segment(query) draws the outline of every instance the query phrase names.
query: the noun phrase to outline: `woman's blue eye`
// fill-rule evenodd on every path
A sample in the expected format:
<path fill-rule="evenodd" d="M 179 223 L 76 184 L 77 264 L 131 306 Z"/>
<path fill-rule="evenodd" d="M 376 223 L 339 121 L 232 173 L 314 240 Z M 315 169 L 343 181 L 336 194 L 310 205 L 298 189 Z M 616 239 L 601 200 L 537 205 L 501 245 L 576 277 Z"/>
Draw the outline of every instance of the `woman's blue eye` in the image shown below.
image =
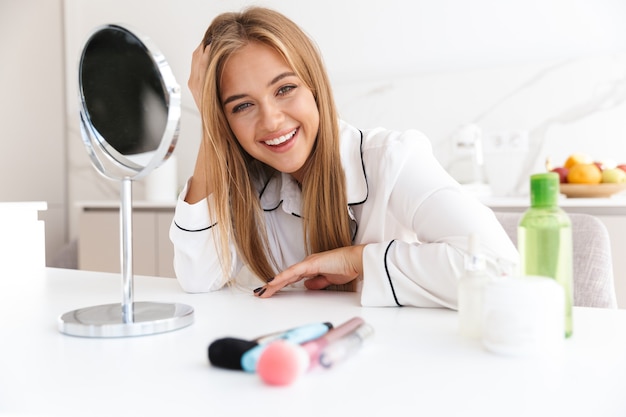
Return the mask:
<path fill-rule="evenodd" d="M 294 85 L 285 85 L 287 86 L 283 86 L 278 89 L 278 95 L 285 95 L 287 94 L 296 88 L 296 86 Z"/>
<path fill-rule="evenodd" d="M 247 108 L 252 104 L 248 103 L 244 103 L 237 105 L 232 109 L 232 113 L 237 113 Z"/>

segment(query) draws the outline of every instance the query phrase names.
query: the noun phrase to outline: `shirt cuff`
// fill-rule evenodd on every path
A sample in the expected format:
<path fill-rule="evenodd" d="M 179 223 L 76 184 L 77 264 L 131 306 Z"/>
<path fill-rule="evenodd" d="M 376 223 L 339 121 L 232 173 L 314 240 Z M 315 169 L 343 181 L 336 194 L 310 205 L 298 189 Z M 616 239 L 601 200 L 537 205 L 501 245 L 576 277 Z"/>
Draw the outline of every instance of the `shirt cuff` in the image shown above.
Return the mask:
<path fill-rule="evenodd" d="M 389 306 L 398 306 L 397 299 L 387 270 L 385 267 L 385 259 L 387 250 L 391 242 L 382 242 L 365 245 L 363 252 L 363 280 L 361 292 L 361 304 L 364 306 L 376 307 Z"/>
<path fill-rule="evenodd" d="M 189 184 L 188 180 L 178 197 L 174 216 L 174 220 L 177 226 L 185 230 L 196 231 L 206 229 L 213 225 L 215 223 L 210 219 L 208 207 L 210 199 L 212 202 L 212 196 L 210 196 L 192 204 L 188 203 L 184 200 L 187 194 Z"/>

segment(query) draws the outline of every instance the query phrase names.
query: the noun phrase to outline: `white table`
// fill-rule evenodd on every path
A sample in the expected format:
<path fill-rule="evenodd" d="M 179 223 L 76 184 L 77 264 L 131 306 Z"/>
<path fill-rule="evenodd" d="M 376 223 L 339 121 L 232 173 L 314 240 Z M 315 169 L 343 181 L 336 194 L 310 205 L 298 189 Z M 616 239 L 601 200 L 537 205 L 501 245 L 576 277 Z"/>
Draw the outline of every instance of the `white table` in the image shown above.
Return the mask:
<path fill-rule="evenodd" d="M 575 308 L 575 336 L 566 342 L 561 358 L 514 358 L 497 356 L 457 336 L 456 312 L 440 309 L 394 308 L 361 308 L 356 294 L 328 292 L 286 292 L 270 299 L 256 299 L 248 292 L 229 290 L 197 295 L 183 293 L 174 279 L 135 276 L 135 301 L 182 302 L 195 308 L 195 324 L 173 332 L 132 338 L 94 339 L 66 336 L 57 331 L 57 318 L 63 313 L 78 308 L 121 301 L 120 275 L 70 270 L 32 268 L 16 272 L 4 271 L 0 280 L 0 415 L 55 416 L 286 416 L 384 416 L 401 415 L 424 416 L 626 416 L 626 311 Z M 377 332 L 358 353 L 332 370 L 319 370 L 306 374 L 288 387 L 268 387 L 256 375 L 210 367 L 206 349 L 213 340 L 226 336 L 249 338 L 315 321 L 331 321 L 335 326 L 355 316 L 362 316 Z"/>

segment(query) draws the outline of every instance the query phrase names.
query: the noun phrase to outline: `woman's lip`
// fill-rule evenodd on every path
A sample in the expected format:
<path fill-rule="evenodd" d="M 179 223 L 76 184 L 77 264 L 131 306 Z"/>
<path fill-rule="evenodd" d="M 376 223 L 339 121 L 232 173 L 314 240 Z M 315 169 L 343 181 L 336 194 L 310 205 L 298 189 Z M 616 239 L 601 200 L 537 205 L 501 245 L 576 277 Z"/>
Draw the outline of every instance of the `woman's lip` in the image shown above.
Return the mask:
<path fill-rule="evenodd" d="M 268 145 L 273 146 L 279 145 L 287 141 L 292 138 L 295 134 L 297 130 L 297 128 L 293 129 L 291 129 L 279 135 L 276 135 L 270 139 L 266 139 L 262 141 Z"/>
<path fill-rule="evenodd" d="M 298 134 L 299 128 L 289 130 L 282 134 L 281 135 L 275 136 L 271 139 L 262 140 L 261 142 L 266 146 L 272 148 L 278 148 L 286 144 L 291 142 L 293 138 Z"/>

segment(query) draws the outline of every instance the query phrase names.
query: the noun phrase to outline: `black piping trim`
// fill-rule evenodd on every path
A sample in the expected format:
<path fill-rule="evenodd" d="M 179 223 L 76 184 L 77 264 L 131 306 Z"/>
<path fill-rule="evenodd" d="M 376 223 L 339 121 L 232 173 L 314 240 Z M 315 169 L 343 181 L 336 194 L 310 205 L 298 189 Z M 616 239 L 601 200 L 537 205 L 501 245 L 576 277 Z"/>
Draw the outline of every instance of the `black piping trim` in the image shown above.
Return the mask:
<path fill-rule="evenodd" d="M 270 176 L 264 185 L 262 189 L 259 194 L 259 198 L 261 198 L 270 182 L 273 176 L 274 175 Z"/>
<path fill-rule="evenodd" d="M 392 281 L 389 272 L 387 262 L 387 255 L 391 246 L 394 242 L 396 240 L 392 240 L 387 247 L 385 251 L 384 262 L 385 270 L 391 289 L 396 305 L 400 307 L 404 307 L 398 301 Z"/>
<path fill-rule="evenodd" d="M 351 240 L 353 243 L 355 239 L 358 232 L 359 226 L 357 221 L 356 223 L 356 220 L 351 219 L 349 220 L 355 224 L 354 230 Z"/>
<path fill-rule="evenodd" d="M 273 173 L 268 179 L 261 190 L 259 194 L 259 201 L 261 201 L 263 195 L 271 181 L 271 179 L 277 174 Z M 276 206 L 272 208 L 263 208 L 261 209 L 265 212 L 275 211 L 274 210 L 278 209 L 283 202 L 283 200 L 280 200 Z"/>
<path fill-rule="evenodd" d="M 365 165 L 363 159 L 363 133 L 360 129 L 359 131 L 360 135 L 360 151 L 361 163 L 364 179 L 365 177 L 366 187 L 366 194 L 365 199 L 360 202 L 351 203 L 347 204 L 350 206 L 362 204 L 366 201 L 369 195 L 369 186 L 365 169 Z"/>
<path fill-rule="evenodd" d="M 265 212 L 275 211 L 276 210 L 282 205 L 283 201 L 284 200 L 280 200 L 276 206 L 272 208 L 263 208 L 262 210 Z"/>
<path fill-rule="evenodd" d="M 217 225 L 217 223 L 215 223 L 207 227 L 201 229 L 195 230 L 186 229 L 180 226 L 174 221 L 175 226 L 181 230 L 188 232 L 200 232 L 208 230 Z"/>

